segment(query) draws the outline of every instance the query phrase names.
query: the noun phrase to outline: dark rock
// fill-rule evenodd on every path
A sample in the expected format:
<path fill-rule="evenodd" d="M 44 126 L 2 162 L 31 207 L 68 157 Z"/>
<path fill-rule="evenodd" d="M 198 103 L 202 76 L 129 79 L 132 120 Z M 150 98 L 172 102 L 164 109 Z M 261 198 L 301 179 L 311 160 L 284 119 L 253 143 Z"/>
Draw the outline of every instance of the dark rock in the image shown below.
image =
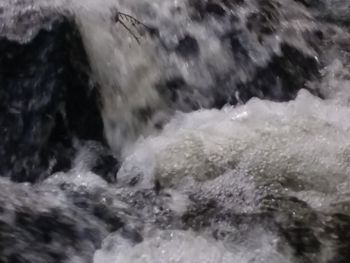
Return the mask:
<path fill-rule="evenodd" d="M 108 182 L 111 183 L 115 183 L 117 179 L 116 176 L 120 166 L 120 164 L 116 158 L 110 153 L 111 154 L 99 155 L 98 154 L 95 164 L 92 168 L 92 172 L 93 172 L 100 176 Z"/>
<path fill-rule="evenodd" d="M 13 180 L 21 182 L 26 181 L 33 182 L 45 176 L 53 162 L 53 171 L 66 170 L 70 168 L 70 161 L 74 153 L 72 149 L 72 138 L 96 140 L 103 141 L 103 126 L 97 101 L 97 90 L 90 81 L 90 68 L 79 33 L 73 21 L 65 17 L 58 17 L 53 20 L 50 30 L 43 29 L 27 43 L 22 43 L 2 37 L 0 39 L 0 128 L 0 171 L 1 175 L 9 177 Z"/>
<path fill-rule="evenodd" d="M 89 170 L 98 175 L 103 179 L 109 183 L 116 183 L 117 180 L 116 175 L 120 167 L 120 163 L 117 158 L 109 148 L 103 143 L 95 141 L 81 141 L 80 145 L 76 147 L 85 153 L 85 159 L 83 160 Z"/>

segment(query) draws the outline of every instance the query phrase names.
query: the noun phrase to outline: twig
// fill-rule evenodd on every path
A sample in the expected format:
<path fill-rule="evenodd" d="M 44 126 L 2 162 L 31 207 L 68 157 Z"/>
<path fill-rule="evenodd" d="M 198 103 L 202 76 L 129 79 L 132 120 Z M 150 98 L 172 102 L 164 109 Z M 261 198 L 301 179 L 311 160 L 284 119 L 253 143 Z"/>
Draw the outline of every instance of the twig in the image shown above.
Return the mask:
<path fill-rule="evenodd" d="M 149 33 L 154 35 L 155 34 L 154 30 L 147 26 L 146 25 L 130 15 L 120 12 L 116 10 L 116 13 L 112 20 L 116 23 L 118 23 L 119 22 L 135 39 L 138 43 L 139 44 L 140 44 L 140 40 L 139 39 L 132 31 L 122 20 L 124 19 L 132 24 L 133 27 L 140 33 L 136 26 L 138 25 L 138 26 L 140 25 L 146 29 Z"/>

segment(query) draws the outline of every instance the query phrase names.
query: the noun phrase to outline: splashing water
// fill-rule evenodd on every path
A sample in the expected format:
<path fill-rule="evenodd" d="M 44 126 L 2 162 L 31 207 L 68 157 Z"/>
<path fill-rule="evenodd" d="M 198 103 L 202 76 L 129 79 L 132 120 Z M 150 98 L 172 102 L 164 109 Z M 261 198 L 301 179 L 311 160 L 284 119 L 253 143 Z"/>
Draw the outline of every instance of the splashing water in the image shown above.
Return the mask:
<path fill-rule="evenodd" d="M 348 262 L 337 260 L 337 255 L 349 247 L 342 235 L 350 217 L 349 180 L 350 167 L 349 78 L 350 50 L 341 44 L 350 40 L 348 29 L 323 21 L 319 22 L 315 17 L 333 17 L 332 8 L 308 9 L 296 1 L 276 1 L 278 19 L 274 22 L 277 29 L 262 40 L 245 26 L 251 14 L 259 10 L 262 1 L 252 0 L 244 4 L 223 5 L 222 10 L 232 15 L 219 18 L 193 18 L 189 1 L 156 0 L 56 1 L 19 2 L 3 4 L 6 8 L 3 30 L 11 38 L 27 41 L 36 33 L 35 25 L 25 36 L 20 28 L 10 31 L 12 21 L 9 17 L 25 6 L 29 10 L 43 10 L 52 9 L 56 12 L 72 13 L 76 19 L 95 77 L 101 88 L 105 134 L 111 148 L 122 157 L 122 165 L 117 174 L 118 185 L 109 185 L 88 170 L 89 155 L 84 148 L 76 160 L 75 169 L 67 173 L 55 174 L 37 185 L 20 185 L 1 179 L 1 202 L 9 197 L 8 210 L 20 210 L 26 207 L 38 214 L 53 210 L 61 212 L 69 222 L 78 226 L 77 239 L 86 238 L 88 228 L 98 229 L 100 246 L 87 242 L 70 252 L 66 262 L 83 262 L 87 257 L 95 263 L 124 262 L 180 263 L 271 262 Z M 226 82 L 235 87 L 242 83 L 248 83 L 260 68 L 267 67 L 274 54 L 282 54 L 281 43 L 287 43 L 322 64 L 321 76 L 308 82 L 292 101 L 276 102 L 255 98 L 242 105 L 243 95 L 239 88 L 229 95 Z M 159 37 L 143 36 L 139 45 L 125 29 L 110 22 L 113 8 L 134 16 L 148 26 L 158 28 Z M 166 100 L 158 85 L 180 77 L 186 83 L 188 90 L 179 91 L 177 103 L 172 104 Z M 316 29 L 326 33 L 325 50 L 320 53 L 307 42 L 305 34 Z M 232 49 L 222 37 L 231 30 L 238 31 L 243 51 L 232 58 Z M 214 109 L 214 96 L 218 91 L 236 98 L 237 105 Z M 196 39 L 189 54 L 177 48 L 182 39 Z M 141 121 L 137 112 L 150 108 L 151 118 Z M 318 90 L 324 98 L 315 97 L 309 90 Z M 95 219 L 100 209 L 104 209 L 103 219 Z M 6 219 L 10 225 L 13 220 L 13 215 L 9 212 Z M 159 131 L 154 127 L 159 121 L 163 126 Z M 344 10 L 342 20 L 350 19 Z M 114 224 L 121 224 L 123 228 L 113 228 Z M 333 1 L 340 5 L 345 2 Z"/>

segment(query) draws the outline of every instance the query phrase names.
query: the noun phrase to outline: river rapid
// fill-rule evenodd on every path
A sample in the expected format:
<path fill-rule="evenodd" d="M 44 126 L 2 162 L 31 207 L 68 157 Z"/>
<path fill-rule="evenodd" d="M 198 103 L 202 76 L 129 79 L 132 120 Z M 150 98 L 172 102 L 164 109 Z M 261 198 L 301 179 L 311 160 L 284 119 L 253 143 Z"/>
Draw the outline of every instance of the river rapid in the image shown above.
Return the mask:
<path fill-rule="evenodd" d="M 0 262 L 143 263 L 331 263 L 350 262 L 350 11 L 350 2 L 345 0 L 312 1 L 273 0 L 215 1 L 167 0 L 71 0 L 32 1 L 6 0 L 1 5 L 2 35 L 20 42 L 29 42 L 45 22 L 37 23 L 36 13 L 51 12 L 73 16 L 78 28 L 91 66 L 94 81 L 99 83 L 101 98 L 101 112 L 106 142 L 120 163 L 115 183 L 106 182 L 89 168 L 96 157 L 87 146 L 81 147 L 74 157 L 72 170 L 54 173 L 34 183 L 19 183 L 0 177 L 0 248 Z M 140 39 L 140 44 L 124 27 L 111 21 L 117 11 L 131 15 L 152 29 L 153 34 L 140 24 L 135 32 Z M 24 29 L 16 25 L 19 14 L 28 20 Z"/>

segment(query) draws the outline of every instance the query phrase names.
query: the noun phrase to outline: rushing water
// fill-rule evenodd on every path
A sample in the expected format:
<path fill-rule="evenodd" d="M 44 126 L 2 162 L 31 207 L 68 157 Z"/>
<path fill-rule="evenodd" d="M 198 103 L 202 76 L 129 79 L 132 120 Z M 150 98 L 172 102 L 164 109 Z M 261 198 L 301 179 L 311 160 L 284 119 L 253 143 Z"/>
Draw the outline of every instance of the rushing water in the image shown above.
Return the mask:
<path fill-rule="evenodd" d="M 68 230 L 62 234 L 67 240 L 47 244 L 44 248 L 48 251 L 65 251 L 68 262 L 120 263 L 203 263 L 235 262 L 240 263 L 264 262 L 268 263 L 291 262 L 349 262 L 349 242 L 346 234 L 350 229 L 350 121 L 350 36 L 347 24 L 350 20 L 349 2 L 345 1 L 305 1 L 312 6 L 307 8 L 297 1 L 285 0 L 273 1 L 277 9 L 276 30 L 261 42 L 255 33 L 250 33 L 245 24 L 250 14 L 258 10 L 260 1 L 254 0 L 224 8 L 231 16 L 196 20 L 191 15 L 190 0 L 111 0 L 61 1 L 10 1 L 4 12 L 8 36 L 27 41 L 36 29 L 24 35 L 12 30 L 11 16 L 20 10 L 44 8 L 73 14 L 79 26 L 96 81 L 100 83 L 103 102 L 103 117 L 106 137 L 110 146 L 123 161 L 117 176 L 118 184 L 108 184 L 88 169 L 92 157 L 88 148 L 83 148 L 75 160 L 75 168 L 69 172 L 53 174 L 44 181 L 33 185 L 18 184 L 1 179 L 0 201 L 5 203 L 8 211 L 1 221 L 14 224 L 13 211 L 29 211 L 33 214 L 56 210 L 66 223 L 76 226 L 76 240 L 88 240 L 73 248 Z M 213 109 L 213 90 L 220 89 L 226 94 L 224 82 L 217 82 L 217 76 L 222 76 L 232 84 L 249 81 L 259 67 L 265 67 L 274 53 L 281 54 L 281 42 L 295 46 L 323 66 L 319 77 L 308 82 L 306 88 L 300 90 L 294 100 L 281 102 L 252 98 L 246 104 L 239 89 L 233 93 L 238 105 Z M 143 36 L 139 45 L 127 31 L 111 22 L 113 8 L 136 17 L 144 23 L 159 30 L 159 37 Z M 13 249 L 38 262 L 48 262 L 45 254 L 35 246 L 36 238 L 14 231 Z M 192 90 L 180 92 L 178 101 L 172 105 L 165 98 L 156 84 L 180 76 Z M 237 19 L 235 30 L 239 32 L 245 55 L 236 54 L 233 60 L 230 48 L 221 36 L 232 29 L 232 16 Z M 187 34 L 195 38 L 200 52 L 194 56 L 169 51 Z M 320 53 L 305 40 L 305 33 L 317 29 L 322 31 L 325 39 Z M 153 117 L 142 123 L 135 115 L 135 109 L 152 107 Z M 125 223 L 123 229 L 116 230 L 110 227 L 116 219 Z M 103 220 L 96 219 L 96 206 L 105 208 Z M 314 89 L 323 95 L 321 99 L 313 94 Z M 161 129 L 154 128 L 157 123 L 163 124 Z M 85 229 L 95 229 L 92 233 Z"/>

